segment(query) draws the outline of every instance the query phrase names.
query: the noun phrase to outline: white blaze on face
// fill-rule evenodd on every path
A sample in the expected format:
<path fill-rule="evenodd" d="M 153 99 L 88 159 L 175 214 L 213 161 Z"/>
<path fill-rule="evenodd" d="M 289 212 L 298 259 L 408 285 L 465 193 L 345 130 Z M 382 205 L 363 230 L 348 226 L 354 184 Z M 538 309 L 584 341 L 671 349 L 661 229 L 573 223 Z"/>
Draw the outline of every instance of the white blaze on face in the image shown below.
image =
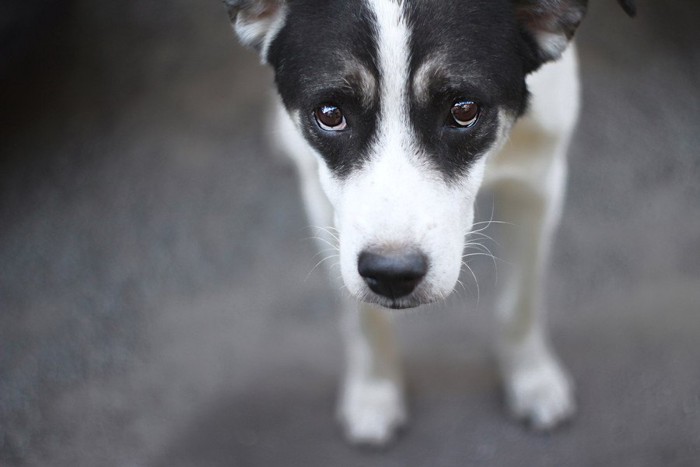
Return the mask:
<path fill-rule="evenodd" d="M 418 250 L 427 256 L 429 267 L 428 273 L 416 293 L 432 302 L 450 293 L 458 278 L 461 266 L 464 236 L 471 226 L 473 218 L 473 203 L 482 178 L 484 166 L 483 160 L 476 162 L 465 177 L 448 183 L 445 176 L 430 163 L 430 155 L 425 153 L 418 142 L 409 118 L 409 43 L 410 33 L 398 2 L 389 0 L 368 0 L 376 15 L 381 102 L 377 133 L 368 161 L 345 180 L 339 181 L 322 163 L 321 178 L 325 190 L 336 210 L 336 223 L 340 233 L 341 272 L 348 290 L 357 297 L 367 296 L 369 291 L 357 269 L 358 255 L 365 250 Z"/>

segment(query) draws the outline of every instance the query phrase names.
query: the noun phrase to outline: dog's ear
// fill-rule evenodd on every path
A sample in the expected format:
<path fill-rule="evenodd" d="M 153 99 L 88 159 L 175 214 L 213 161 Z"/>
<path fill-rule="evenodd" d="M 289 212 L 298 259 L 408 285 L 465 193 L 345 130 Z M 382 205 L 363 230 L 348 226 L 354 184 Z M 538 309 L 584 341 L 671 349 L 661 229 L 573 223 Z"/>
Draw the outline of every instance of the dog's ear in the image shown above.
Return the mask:
<path fill-rule="evenodd" d="M 558 59 L 567 47 L 577 28 L 585 15 L 587 7 L 587 0 L 514 0 L 517 19 L 526 37 L 526 41 L 530 49 L 530 59 L 527 65 L 527 73 L 533 71 L 546 62 Z M 617 0 L 627 14 L 632 17 L 636 14 L 635 0 Z"/>
<path fill-rule="evenodd" d="M 234 30 L 243 44 L 254 49 L 263 54 L 268 41 L 282 26 L 286 9 L 284 0 L 223 0 Z"/>
<path fill-rule="evenodd" d="M 558 59 L 566 48 L 583 18 L 586 12 L 587 0 L 515 0 L 516 17 L 520 26 L 524 32 L 531 54 L 531 59 L 526 71 L 533 71 L 545 62 Z"/>

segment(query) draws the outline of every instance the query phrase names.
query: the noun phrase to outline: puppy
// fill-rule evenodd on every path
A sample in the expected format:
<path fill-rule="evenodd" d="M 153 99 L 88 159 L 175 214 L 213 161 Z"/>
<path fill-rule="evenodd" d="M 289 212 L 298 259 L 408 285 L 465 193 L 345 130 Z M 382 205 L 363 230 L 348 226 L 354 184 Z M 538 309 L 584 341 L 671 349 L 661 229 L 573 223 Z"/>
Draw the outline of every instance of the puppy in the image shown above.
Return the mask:
<path fill-rule="evenodd" d="M 543 281 L 553 233 L 560 217 L 566 174 L 566 153 L 577 118 L 579 99 L 577 62 L 571 39 L 586 10 L 586 0 L 224 0 L 232 23 L 242 43 L 257 50 L 263 61 L 273 67 L 280 103 L 276 121 L 279 144 L 297 164 L 306 208 L 312 224 L 320 228 L 320 241 L 338 248 L 343 288 L 347 289 L 343 313 L 347 364 L 337 414 L 351 442 L 385 444 L 407 419 L 399 365 L 386 309 L 410 308 L 444 299 L 455 287 L 463 262 L 463 249 L 473 227 L 474 201 L 481 186 L 488 185 L 494 190 L 499 218 L 511 224 L 503 256 L 510 263 L 496 310 L 497 334 L 494 340 L 508 406 L 516 417 L 527 420 L 535 429 L 551 429 L 575 412 L 572 381 L 551 349 L 544 324 Z M 619 1 L 631 15 L 635 9 L 630 0 Z"/>

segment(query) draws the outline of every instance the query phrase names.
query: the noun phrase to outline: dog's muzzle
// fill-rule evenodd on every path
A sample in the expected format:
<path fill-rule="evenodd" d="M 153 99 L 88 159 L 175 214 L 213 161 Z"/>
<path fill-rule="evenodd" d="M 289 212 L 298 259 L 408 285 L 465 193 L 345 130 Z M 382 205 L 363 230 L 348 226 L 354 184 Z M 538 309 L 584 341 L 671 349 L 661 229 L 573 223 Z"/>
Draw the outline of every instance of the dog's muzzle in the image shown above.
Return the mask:
<path fill-rule="evenodd" d="M 375 293 L 390 300 L 394 303 L 399 299 L 409 296 L 423 280 L 428 270 L 428 262 L 424 254 L 414 251 L 381 252 L 363 251 L 358 258 L 358 272 L 370 289 Z"/>

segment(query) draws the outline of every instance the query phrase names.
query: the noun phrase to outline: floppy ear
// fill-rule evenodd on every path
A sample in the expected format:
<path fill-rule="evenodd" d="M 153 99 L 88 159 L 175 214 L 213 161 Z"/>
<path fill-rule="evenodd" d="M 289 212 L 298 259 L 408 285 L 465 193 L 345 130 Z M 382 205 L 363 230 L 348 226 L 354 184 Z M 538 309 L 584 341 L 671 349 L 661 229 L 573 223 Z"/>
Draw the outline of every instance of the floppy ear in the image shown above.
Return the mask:
<path fill-rule="evenodd" d="M 526 40 L 532 50 L 531 60 L 527 67 L 528 72 L 533 71 L 545 62 L 555 60 L 559 58 L 568 45 L 581 21 L 585 15 L 587 7 L 587 0 L 514 0 L 517 19 L 526 36 Z M 637 13 L 634 0 L 618 0 L 618 2 L 629 16 L 633 16 Z"/>
<path fill-rule="evenodd" d="M 272 38 L 283 25 L 286 7 L 284 0 L 223 0 L 234 30 L 237 34 L 242 44 L 255 49 L 260 52 L 264 61 L 267 46 Z"/>
<path fill-rule="evenodd" d="M 545 62 L 558 59 L 566 48 L 583 18 L 586 12 L 587 0 L 515 0 L 516 17 L 526 36 L 527 41 L 532 49 L 533 61 L 528 68 L 531 72 Z"/>

